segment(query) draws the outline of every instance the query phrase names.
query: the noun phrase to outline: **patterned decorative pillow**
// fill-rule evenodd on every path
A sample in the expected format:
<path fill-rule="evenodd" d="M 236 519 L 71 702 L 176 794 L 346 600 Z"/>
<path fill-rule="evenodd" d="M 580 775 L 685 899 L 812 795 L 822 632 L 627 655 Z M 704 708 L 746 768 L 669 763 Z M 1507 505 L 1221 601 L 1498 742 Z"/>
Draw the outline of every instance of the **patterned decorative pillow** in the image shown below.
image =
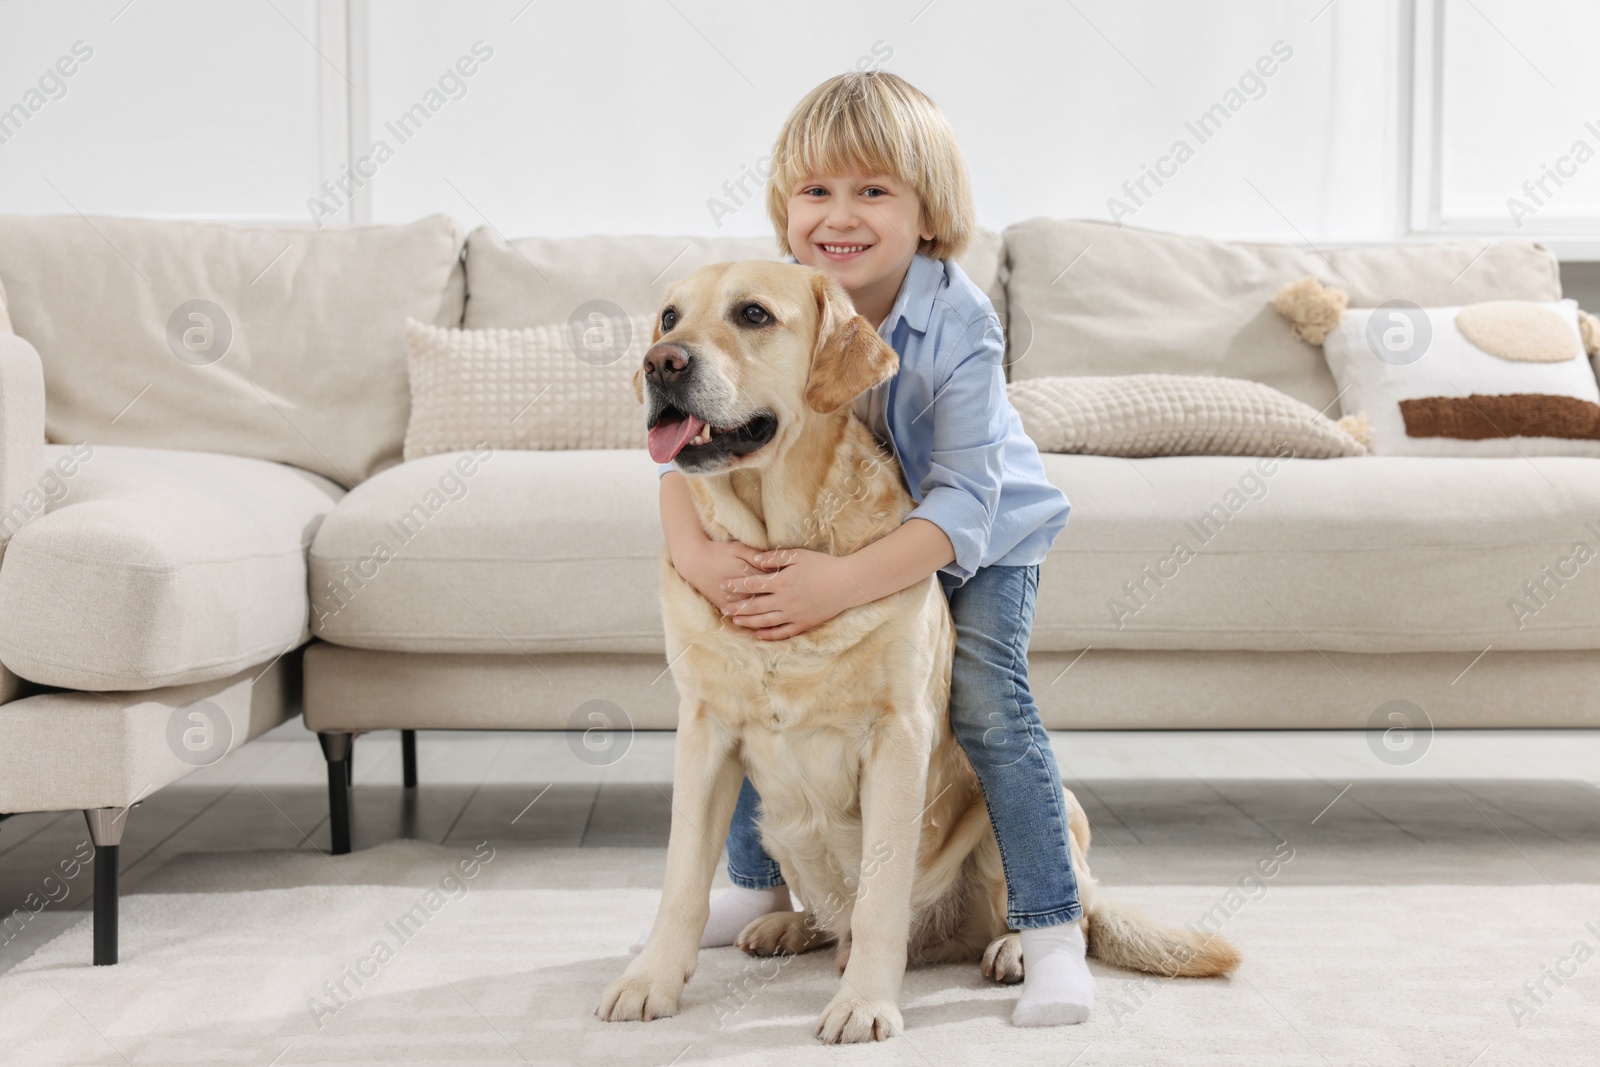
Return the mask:
<path fill-rule="evenodd" d="M 1323 340 L 1324 353 L 1341 392 L 1343 410 L 1367 414 L 1374 454 L 1507 457 L 1541 455 L 1600 456 L 1600 386 L 1586 354 L 1585 336 L 1575 300 L 1551 302 L 1499 301 L 1456 307 L 1420 308 L 1400 302 L 1373 309 L 1347 309 Z"/>
<path fill-rule="evenodd" d="M 650 341 L 654 315 L 592 322 L 580 330 L 572 323 L 516 329 L 464 329 L 438 327 L 407 318 L 411 407 L 403 449 L 405 461 L 436 453 L 467 450 L 480 441 L 501 449 L 548 450 L 646 448 L 646 433 L 642 411 L 630 382 Z"/>
<path fill-rule="evenodd" d="M 1143 457 L 1181 455 L 1232 455 L 1324 458 L 1366 455 L 1360 419 L 1330 420 L 1308 405 L 1262 383 L 1250 380 L 1208 376 L 1142 374 L 1123 376 L 1059 376 L 1027 379 L 1007 384 L 1008 397 L 1020 415 L 1024 429 L 1041 451 Z"/>

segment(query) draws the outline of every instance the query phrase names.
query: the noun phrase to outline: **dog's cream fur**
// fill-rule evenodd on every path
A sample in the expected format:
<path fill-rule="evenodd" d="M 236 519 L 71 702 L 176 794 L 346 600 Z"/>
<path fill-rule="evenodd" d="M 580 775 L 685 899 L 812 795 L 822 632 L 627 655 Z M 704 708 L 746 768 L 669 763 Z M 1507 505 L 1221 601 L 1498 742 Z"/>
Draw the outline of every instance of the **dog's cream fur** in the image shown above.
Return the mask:
<path fill-rule="evenodd" d="M 748 775 L 762 798 L 761 839 L 808 910 L 758 918 L 739 935 L 739 946 L 758 955 L 801 952 L 834 942 L 843 982 L 819 1020 L 817 1033 L 828 1042 L 882 1039 L 903 1027 L 897 999 L 907 962 L 982 961 L 983 974 L 1007 982 L 1022 979 L 1021 939 L 1007 928 L 1005 875 L 979 782 L 948 721 L 954 633 L 946 599 L 935 575 L 785 640 L 763 640 L 727 620 L 679 574 L 663 550 L 661 568 L 667 655 L 681 696 L 666 881 L 656 922 L 642 952 L 604 994 L 597 1013 L 609 1021 L 671 1016 L 695 965 L 712 880 L 743 776 Z M 633 384 L 643 404 L 647 379 L 656 411 L 664 396 L 716 427 L 738 427 L 762 410 L 777 415 L 776 435 L 755 452 L 730 458 L 703 444 L 688 482 L 701 523 L 712 540 L 736 539 L 760 549 L 802 548 L 847 555 L 897 529 L 914 506 L 894 459 L 849 409 L 855 396 L 897 372 L 898 356 L 855 311 L 840 285 L 807 266 L 743 261 L 705 267 L 673 286 L 666 300 L 678 318 L 664 334 L 659 316 L 650 351 Z M 1229 971 L 1239 959 L 1227 942 L 1157 925 L 1101 899 L 1087 865 L 1089 822 L 1070 790 L 1062 790 L 1090 952 L 1108 962 L 1164 974 L 1209 975 Z M 692 386 L 666 385 L 658 368 L 669 355 L 693 367 Z M 775 319 L 757 327 L 742 316 L 753 301 Z"/>

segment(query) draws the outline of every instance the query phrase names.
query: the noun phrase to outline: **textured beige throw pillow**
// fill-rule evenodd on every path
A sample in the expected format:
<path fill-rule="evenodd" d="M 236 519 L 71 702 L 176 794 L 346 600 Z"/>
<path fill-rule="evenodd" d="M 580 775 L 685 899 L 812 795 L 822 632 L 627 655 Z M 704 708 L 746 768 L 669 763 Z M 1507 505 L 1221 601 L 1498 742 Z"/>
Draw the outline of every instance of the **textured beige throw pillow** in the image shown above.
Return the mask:
<path fill-rule="evenodd" d="M 513 329 L 495 328 L 469 330 L 439 327 L 407 319 L 411 409 L 404 445 L 405 461 L 437 453 L 468 450 L 481 441 L 495 448 L 537 450 L 646 448 L 644 413 L 633 392 L 631 378 L 650 342 L 654 316 L 633 316 L 629 319 L 589 324 L 581 330 L 569 323 Z"/>
<path fill-rule="evenodd" d="M 1026 379 L 1007 384 L 1007 395 L 1021 417 L 1023 427 L 1041 451 L 1143 457 L 1181 455 L 1234 455 L 1324 458 L 1367 455 L 1360 423 L 1352 419 L 1336 423 L 1302 402 L 1260 382 L 1222 377 L 1143 374 L 1122 376 L 1058 376 Z"/>
<path fill-rule="evenodd" d="M 3 283 L 0 283 L 0 333 L 10 333 L 14 332 L 9 316 L 6 295 Z"/>

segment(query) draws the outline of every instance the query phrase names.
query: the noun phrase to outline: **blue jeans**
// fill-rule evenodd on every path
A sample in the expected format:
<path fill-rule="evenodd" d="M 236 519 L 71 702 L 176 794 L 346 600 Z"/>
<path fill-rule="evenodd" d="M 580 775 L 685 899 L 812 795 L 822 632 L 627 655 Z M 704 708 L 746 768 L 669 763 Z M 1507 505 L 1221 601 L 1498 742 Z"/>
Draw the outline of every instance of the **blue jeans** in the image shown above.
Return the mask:
<path fill-rule="evenodd" d="M 976 771 L 998 842 L 1007 884 L 1008 925 L 1014 929 L 1059 925 L 1083 917 L 1071 860 L 1062 779 L 1028 685 L 1026 653 L 1034 615 L 1039 566 L 982 566 L 961 586 L 942 585 L 948 599 L 956 633 L 950 700 L 951 724 L 956 737 Z M 747 777 L 743 782 L 727 840 L 729 879 L 747 888 L 771 888 L 785 884 L 778 864 L 763 849 L 756 824 L 759 796 Z"/>

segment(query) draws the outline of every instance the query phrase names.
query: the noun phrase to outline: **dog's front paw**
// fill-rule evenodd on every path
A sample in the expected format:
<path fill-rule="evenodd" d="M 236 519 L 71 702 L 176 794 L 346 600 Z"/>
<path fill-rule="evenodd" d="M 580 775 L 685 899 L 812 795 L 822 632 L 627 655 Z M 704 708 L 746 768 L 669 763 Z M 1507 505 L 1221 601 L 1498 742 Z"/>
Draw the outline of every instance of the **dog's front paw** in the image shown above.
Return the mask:
<path fill-rule="evenodd" d="M 605 1022 L 650 1020 L 672 1016 L 676 1013 L 680 994 L 684 985 L 683 981 L 644 974 L 626 975 L 607 987 L 595 1012 Z"/>
<path fill-rule="evenodd" d="M 825 1043 L 853 1043 L 883 1040 L 903 1030 L 903 1020 L 895 1002 L 846 995 L 841 993 L 823 1010 L 816 1033 Z"/>

